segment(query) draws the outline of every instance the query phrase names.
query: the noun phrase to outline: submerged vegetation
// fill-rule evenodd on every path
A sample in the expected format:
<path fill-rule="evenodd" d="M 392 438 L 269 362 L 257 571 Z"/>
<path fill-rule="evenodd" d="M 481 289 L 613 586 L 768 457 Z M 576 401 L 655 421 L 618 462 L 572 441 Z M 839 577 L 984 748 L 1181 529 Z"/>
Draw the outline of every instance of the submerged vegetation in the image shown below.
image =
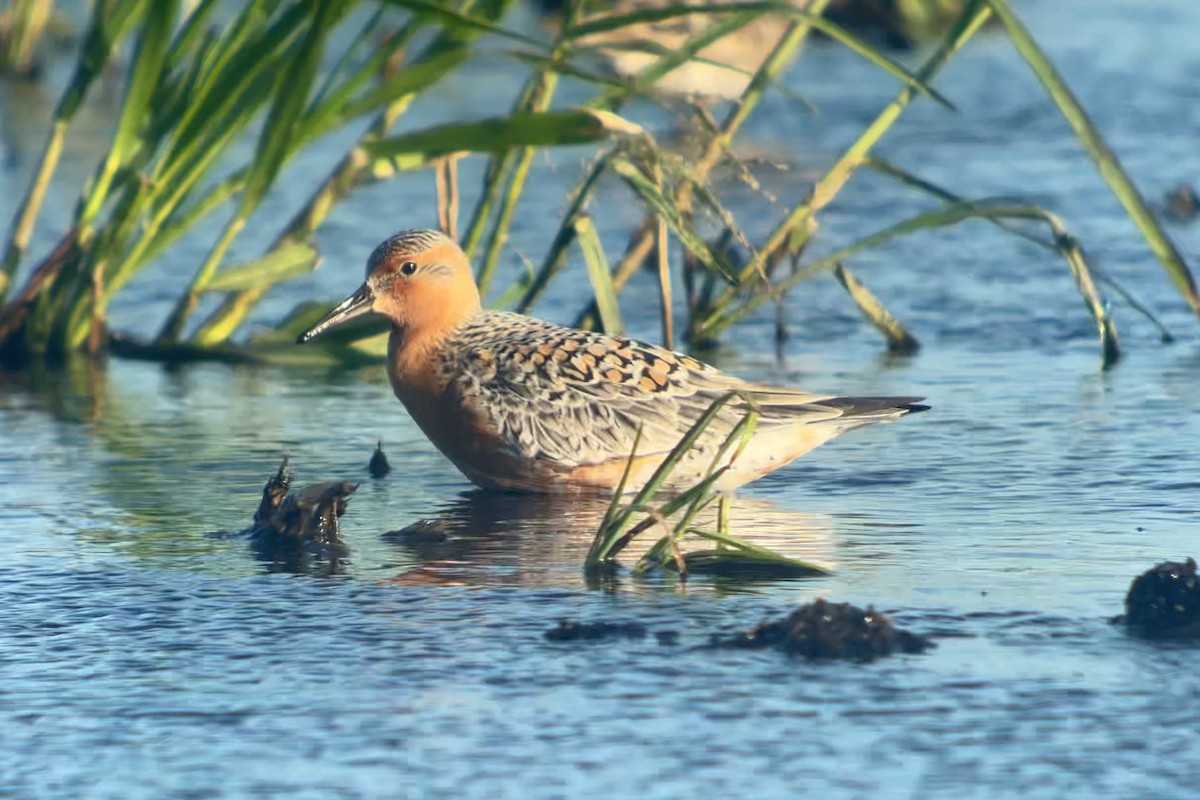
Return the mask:
<path fill-rule="evenodd" d="M 861 251 L 916 232 L 971 220 L 986 220 L 1062 254 L 1098 327 L 1106 366 L 1119 358 L 1117 337 L 1097 277 L 1065 225 L 1045 209 L 1009 201 L 967 199 L 873 156 L 871 150 L 919 97 L 953 107 L 932 85 L 939 73 L 992 16 L 1029 63 L 1191 307 L 1200 313 L 1200 298 L 1189 270 L 1104 140 L 1005 0 L 975 0 L 917 5 L 940 10 L 941 40 L 913 72 L 835 21 L 854 22 L 844 1 L 705 3 L 705 25 L 693 26 L 685 44 L 668 52 L 644 37 L 620 45 L 649 57 L 650 65 L 632 77 L 614 77 L 595 67 L 595 36 L 666 23 L 698 15 L 694 4 L 616 5 L 569 2 L 551 40 L 505 27 L 514 0 L 389 0 L 385 2 L 264 0 L 243 3 L 124 0 L 96 0 L 80 44 L 78 62 L 58 105 L 42 155 L 6 239 L 0 266 L 0 347 L 10 360 L 106 349 L 157 358 L 281 359 L 289 334 L 322 310 L 302 305 L 274 331 L 246 341 L 235 336 L 259 301 L 276 285 L 313 270 L 321 260 L 311 238 L 340 200 L 359 186 L 416 172 L 415 180 L 437 180 L 442 229 L 456 235 L 476 262 L 480 287 L 519 312 L 530 310 L 564 269 L 573 244 L 580 245 L 592 295 L 582 299 L 577 321 L 610 330 L 621 328 L 620 292 L 641 264 L 652 261 L 660 279 L 662 340 L 707 343 L 802 280 L 832 271 L 896 349 L 912 350 L 917 342 L 852 272 L 848 263 Z M 763 240 L 753 242 L 723 203 L 713 173 L 728 163 L 752 181 L 730 152 L 737 133 L 814 31 L 866 58 L 900 83 L 897 95 Z M 704 131 L 698 156 L 682 156 L 618 113 L 631 97 L 651 97 L 658 81 L 704 56 L 710 43 L 738 33 L 765 14 L 776 21 L 780 34 L 722 120 L 705 103 L 685 103 L 685 113 Z M 27 263 L 34 228 L 72 124 L 102 73 L 120 63 L 126 72 L 125 93 L 110 148 L 79 195 L 70 226 L 36 263 Z M 494 286 L 534 158 L 542 147 L 597 143 L 540 261 L 507 286 Z M 483 37 L 504 42 L 527 75 L 506 116 L 391 131 L 416 99 L 471 62 Z M 942 205 L 812 260 L 805 256 L 819 215 L 863 166 L 929 195 Z M 279 229 L 261 257 L 230 264 L 231 247 L 294 157 L 319 139 L 352 124 L 363 130 L 328 176 Z M 179 272 L 177 297 L 153 341 L 140 342 L 109 332 L 110 301 L 141 271 L 171 256 L 170 248 L 211 218 L 223 218 L 202 262 Z M 604 176 L 617 176 L 646 211 L 616 265 L 608 262 L 588 210 L 589 199 Z M 378 328 L 365 326 L 331 342 L 318 359 L 375 358 L 382 352 Z M 458 161 L 466 156 L 488 159 L 476 202 L 459 228 Z M 573 108 L 555 103 L 556 90 L 564 79 L 593 88 L 591 99 Z M 674 320 L 672 286 L 685 289 L 686 320 Z M 256 141 L 244 159 L 230 152 L 231 143 Z M 878 6 L 917 19 L 898 2 Z M 1047 224 L 1049 238 L 1026 227 Z"/>
<path fill-rule="evenodd" d="M 640 558 L 634 568 L 635 575 L 656 569 L 674 569 L 683 579 L 691 572 L 725 573 L 738 572 L 744 577 L 777 578 L 809 577 L 828 573 L 824 568 L 787 558 L 731 535 L 728 511 L 728 498 L 714 489 L 726 472 L 731 469 L 754 434 L 757 418 L 752 399 L 733 392 L 715 401 L 684 435 L 649 479 L 627 504 L 622 504 L 624 488 L 637 454 L 640 430 L 621 481 L 601 522 L 585 561 L 585 570 L 593 575 L 615 567 L 616 557 L 636 536 L 660 528 L 664 533 Z M 671 473 L 728 404 L 735 399 L 748 406 L 748 410 L 716 449 L 704 477 L 685 491 L 664 500 L 656 497 Z M 685 552 L 680 545 L 686 536 L 716 543 L 715 550 Z M 699 515 L 714 504 L 718 505 L 716 529 L 699 528 L 697 521 Z"/>

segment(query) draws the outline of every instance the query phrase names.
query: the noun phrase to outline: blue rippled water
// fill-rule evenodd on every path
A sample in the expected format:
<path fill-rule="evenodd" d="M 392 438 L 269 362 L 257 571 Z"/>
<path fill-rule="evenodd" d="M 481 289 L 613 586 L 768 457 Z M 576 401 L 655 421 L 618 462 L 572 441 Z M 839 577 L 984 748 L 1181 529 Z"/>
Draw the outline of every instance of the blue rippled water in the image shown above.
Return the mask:
<path fill-rule="evenodd" d="M 1162 346 L 1153 327 L 1117 304 L 1127 360 L 1101 373 L 1095 331 L 1062 263 L 981 224 L 908 239 L 866 256 L 853 266 L 926 345 L 917 357 L 891 360 L 832 280 L 807 283 L 789 295 L 783 360 L 774 357 L 774 310 L 748 320 L 713 359 L 741 376 L 853 393 L 928 395 L 931 413 L 849 435 L 755 484 L 734 504 L 734 524 L 748 538 L 833 568 L 828 579 L 761 584 L 621 578 L 603 590 L 590 589 L 579 569 L 600 509 L 594 504 L 477 495 L 408 421 L 379 372 L 109 362 L 105 368 L 0 375 L 0 792 L 0 796 L 51 798 L 364 797 L 1067 797 L 1191 797 L 1200 756 L 1195 719 L 1200 649 L 1133 641 L 1108 624 L 1132 576 L 1160 560 L 1200 554 L 1200 367 L 1194 322 L 1054 110 L 1001 36 L 982 36 L 938 81 L 961 115 L 920 104 L 886 140 L 879 153 L 970 196 L 1025 195 L 1061 214 L 1098 263 L 1159 311 L 1181 340 Z M 1200 9 L 1186 0 L 1029 2 L 1018 5 L 1149 197 L 1200 176 L 1197 150 Z M 895 90 L 870 67 L 830 46 L 814 48 L 791 74 L 791 85 L 823 109 L 815 119 L 786 96 L 772 95 L 743 142 L 793 167 L 761 178 L 784 201 L 797 196 Z M 737 631 L 817 597 L 875 605 L 939 642 L 934 652 L 860 665 L 802 663 L 771 652 L 704 650 L 711 633 Z M 249 524 L 261 487 L 286 452 L 301 480 L 362 480 L 342 523 L 351 559 L 339 577 L 268 574 L 235 532 Z M 343 295 L 357 284 L 364 255 L 391 228 L 432 223 L 432 181 L 383 183 L 351 198 L 320 238 L 328 267 L 278 293 L 260 312 L 268 323 L 300 299 Z M 824 217 L 819 245 L 828 250 L 926 206 L 893 185 L 863 174 Z M 0 94 L 12 171 L 0 174 L 0 218 L 9 218 L 36 150 L 35 103 Z M 549 233 L 529 221 L 556 218 L 578 157 L 537 165 L 545 191 L 527 194 L 513 252 L 538 253 Z M 173 265 L 140 281 L 112 310 L 116 327 L 152 326 L 170 305 L 170 269 L 192 269 L 186 245 Z M 555 645 L 541 635 L 561 619 L 635 621 L 677 638 Z M 489 74 L 453 82 L 442 106 L 419 109 L 414 124 L 487 104 Z M 613 253 L 631 206 L 616 184 L 603 190 L 595 213 Z M 640 336 L 655 337 L 653 297 L 631 292 L 625 310 Z M 447 538 L 403 544 L 385 533 L 430 519 Z M 364 464 L 381 436 L 395 470 L 384 480 L 367 479 Z M 537 311 L 565 320 L 575 311 L 565 282 Z M 1185 255 L 1200 253 L 1200 227 L 1172 228 Z M 93 144 L 84 136 L 63 169 L 86 172 Z M 300 165 L 293 189 L 324 170 L 319 153 Z M 285 216 L 288 186 L 265 213 Z"/>

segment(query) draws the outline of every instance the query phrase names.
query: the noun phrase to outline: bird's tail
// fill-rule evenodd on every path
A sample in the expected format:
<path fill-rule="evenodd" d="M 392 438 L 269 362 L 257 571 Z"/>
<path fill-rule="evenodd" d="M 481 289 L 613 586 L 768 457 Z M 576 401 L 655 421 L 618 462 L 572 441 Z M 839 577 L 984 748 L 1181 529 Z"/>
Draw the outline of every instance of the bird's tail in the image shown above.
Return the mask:
<path fill-rule="evenodd" d="M 843 412 L 838 419 L 860 418 L 864 421 L 897 417 L 929 410 L 930 406 L 921 404 L 922 397 L 838 397 L 819 401 L 819 405 L 835 408 Z"/>

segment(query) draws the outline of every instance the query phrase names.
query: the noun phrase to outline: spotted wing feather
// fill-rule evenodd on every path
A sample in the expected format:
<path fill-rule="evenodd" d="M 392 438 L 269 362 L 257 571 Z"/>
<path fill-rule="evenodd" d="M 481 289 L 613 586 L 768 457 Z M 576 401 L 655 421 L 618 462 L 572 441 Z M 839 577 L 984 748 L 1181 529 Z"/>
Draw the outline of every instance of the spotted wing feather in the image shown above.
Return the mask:
<path fill-rule="evenodd" d="M 595 464 L 630 455 L 640 425 L 643 433 L 637 452 L 642 455 L 668 452 L 714 401 L 731 391 L 742 391 L 752 398 L 761 414 L 761 426 L 794 425 L 802 419 L 814 422 L 841 416 L 844 410 L 819 404 L 829 396 L 747 384 L 687 356 L 633 340 L 574 330 L 511 314 L 492 311 L 460 332 L 454 350 L 459 361 L 450 367 L 460 397 L 487 418 L 487 423 L 501 434 L 514 454 L 569 465 Z M 723 438 L 747 409 L 746 403 L 730 403 L 699 444 L 705 450 Z"/>

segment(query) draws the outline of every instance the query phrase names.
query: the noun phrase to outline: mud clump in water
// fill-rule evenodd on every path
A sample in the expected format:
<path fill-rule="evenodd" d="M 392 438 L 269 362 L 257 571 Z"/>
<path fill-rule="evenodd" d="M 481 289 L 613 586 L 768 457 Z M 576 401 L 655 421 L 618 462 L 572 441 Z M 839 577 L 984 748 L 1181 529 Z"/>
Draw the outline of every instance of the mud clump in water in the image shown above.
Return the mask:
<path fill-rule="evenodd" d="M 368 471 L 371 476 L 377 478 L 381 478 L 387 475 L 391 470 L 390 464 L 382 448 L 382 442 L 379 441 L 376 448 L 371 457 L 368 464 Z"/>
<path fill-rule="evenodd" d="M 450 539 L 453 524 L 442 520 L 434 519 L 422 519 L 401 529 L 386 532 L 381 536 L 384 540 L 399 544 L 407 544 L 414 545 L 443 543 Z"/>
<path fill-rule="evenodd" d="M 288 460 L 285 456 L 276 474 L 267 483 L 250 532 L 251 542 L 258 556 L 282 571 L 305 571 L 316 562 L 326 571 L 335 571 L 348 552 L 341 539 L 338 519 L 345 513 L 348 498 L 357 488 L 357 484 L 346 482 L 327 482 L 314 484 L 294 492 L 290 491 L 292 476 L 288 467 Z"/>
<path fill-rule="evenodd" d="M 1190 557 L 1185 562 L 1162 562 L 1139 576 L 1132 583 L 1125 598 L 1125 614 L 1111 619 L 1113 623 L 1124 624 L 1131 634 L 1149 638 L 1200 638 L 1200 580 L 1197 575 L 1197 562 Z"/>
<path fill-rule="evenodd" d="M 547 640 L 556 642 L 595 641 L 622 639 L 642 639 L 648 634 L 646 626 L 633 622 L 622 623 L 618 622 L 592 622 L 588 623 L 564 620 L 559 622 L 558 626 L 545 632 L 544 636 Z"/>
<path fill-rule="evenodd" d="M 868 661 L 895 653 L 920 653 L 934 646 L 928 638 L 897 629 L 889 618 L 870 607 L 865 610 L 847 603 L 830 603 L 819 599 L 797 609 L 784 619 L 763 623 L 745 633 L 730 637 L 713 637 L 712 646 L 755 649 L 776 648 L 794 656 L 812 659 L 840 659 Z"/>
<path fill-rule="evenodd" d="M 1192 187 L 1186 184 L 1181 184 L 1166 194 L 1165 205 L 1167 214 L 1176 221 L 1185 223 L 1194 220 L 1200 212 L 1200 198 Z"/>

